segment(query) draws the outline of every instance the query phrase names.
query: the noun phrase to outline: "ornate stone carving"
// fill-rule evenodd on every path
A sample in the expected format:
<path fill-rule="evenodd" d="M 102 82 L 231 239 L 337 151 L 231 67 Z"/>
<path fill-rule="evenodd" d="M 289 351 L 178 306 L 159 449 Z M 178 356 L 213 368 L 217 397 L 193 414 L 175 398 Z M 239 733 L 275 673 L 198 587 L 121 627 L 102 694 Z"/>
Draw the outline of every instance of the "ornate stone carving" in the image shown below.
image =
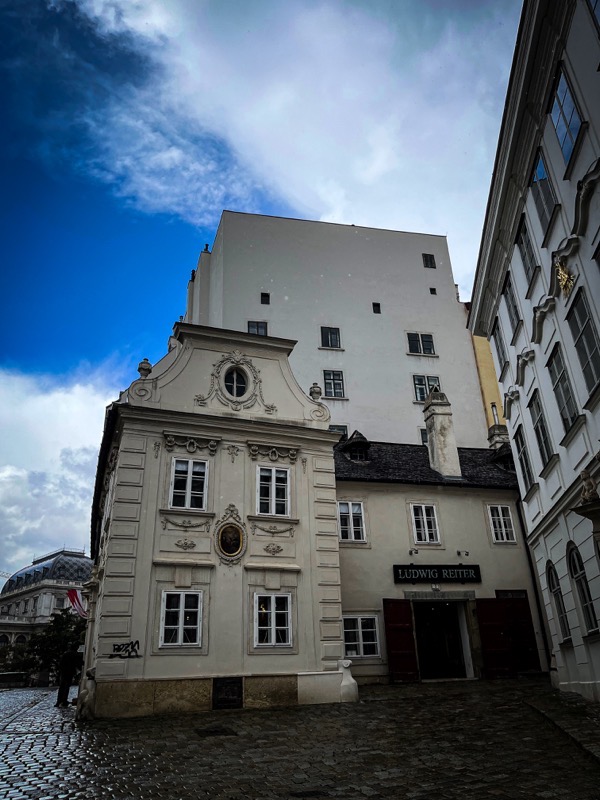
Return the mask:
<path fill-rule="evenodd" d="M 510 416 L 512 403 L 519 399 L 519 392 L 517 388 L 513 386 L 508 389 L 504 396 L 504 408 L 503 412 L 506 419 L 510 419 Z"/>
<path fill-rule="evenodd" d="M 247 535 L 246 528 L 236 507 L 234 504 L 229 504 L 222 516 L 215 526 L 215 550 L 218 555 L 221 562 L 230 566 L 239 562 L 245 553 L 247 546 Z"/>
<path fill-rule="evenodd" d="M 199 437 L 191 436 L 180 436 L 163 431 L 165 442 L 165 449 L 169 452 L 173 452 L 175 448 L 184 448 L 190 455 L 200 451 L 208 450 L 209 456 L 214 456 L 218 448 L 218 441 L 203 439 Z"/>
<path fill-rule="evenodd" d="M 239 453 L 240 452 L 240 448 L 236 445 L 230 444 L 227 448 L 229 454 L 231 458 L 232 463 L 234 462 L 236 457 Z"/>
<path fill-rule="evenodd" d="M 554 310 L 556 303 L 555 298 L 551 296 L 546 296 L 541 304 L 533 308 L 534 316 L 532 334 L 531 339 L 533 343 L 537 344 L 541 343 L 543 332 L 543 328 L 544 322 L 548 314 Z"/>
<path fill-rule="evenodd" d="M 153 446 L 154 458 L 157 459 L 159 455 L 161 447 L 161 442 L 157 440 L 157 441 L 154 442 Z"/>
<path fill-rule="evenodd" d="M 575 281 L 575 276 L 569 269 L 564 258 L 560 257 L 554 263 L 554 269 L 556 273 L 556 279 L 564 297 L 567 298 L 570 294 L 573 288 Z"/>
<path fill-rule="evenodd" d="M 331 416 L 329 409 L 323 403 L 319 403 L 316 408 L 313 408 L 310 413 L 311 419 L 318 421 L 323 421 L 325 422 L 330 420 Z"/>
<path fill-rule="evenodd" d="M 196 547 L 196 542 L 186 537 L 175 542 L 175 546 L 179 547 L 179 548 L 187 551 Z"/>
<path fill-rule="evenodd" d="M 304 474 L 306 474 L 307 464 L 307 458 L 305 457 L 301 458 L 301 459 L 303 471 Z"/>
<path fill-rule="evenodd" d="M 253 364 L 251 359 L 236 349 L 228 354 L 224 354 L 220 360 L 213 364 L 213 370 L 211 374 L 209 390 L 207 394 L 197 394 L 194 399 L 195 404 L 199 406 L 206 406 L 209 400 L 215 397 L 223 405 L 235 411 L 246 410 L 260 403 L 267 414 L 272 414 L 277 411 L 276 405 L 265 402 L 262 390 L 262 381 L 259 370 Z M 245 393 L 239 398 L 232 397 L 225 389 L 223 379 L 225 372 L 232 366 L 241 367 L 246 373 L 249 379 L 248 386 Z"/>
<path fill-rule="evenodd" d="M 280 545 L 271 542 L 263 547 L 264 551 L 273 556 L 277 555 L 283 551 L 283 547 Z"/>
<path fill-rule="evenodd" d="M 181 529 L 189 530 L 193 529 L 199 532 L 208 532 L 210 528 L 210 521 L 204 520 L 195 522 L 190 519 L 177 520 L 166 516 L 161 516 L 161 525 L 164 531 L 166 529 L 168 524 Z"/>
<path fill-rule="evenodd" d="M 250 456 L 253 461 L 264 458 L 276 463 L 280 459 L 289 459 L 290 464 L 295 464 L 298 457 L 299 448 L 281 448 L 274 446 L 265 446 L 256 444 L 251 442 L 247 442 Z"/>
<path fill-rule="evenodd" d="M 322 395 L 322 390 L 318 384 L 315 381 L 311 386 L 309 390 L 310 397 L 315 401 L 319 401 Z"/>
<path fill-rule="evenodd" d="M 283 527 L 275 524 L 267 525 L 261 525 L 254 521 L 251 524 L 252 535 L 256 535 L 257 531 L 261 532 L 257 535 L 265 534 L 273 536 L 280 535 L 287 535 L 293 539 L 295 524 L 291 524 Z"/>
<path fill-rule="evenodd" d="M 516 377 L 516 385 L 522 386 L 524 382 L 524 375 L 527 364 L 533 361 L 535 357 L 535 351 L 530 349 L 531 350 L 525 350 L 517 356 Z"/>
<path fill-rule="evenodd" d="M 144 358 L 138 365 L 137 369 L 142 379 L 146 379 L 152 370 L 152 366 L 148 359 Z"/>
<path fill-rule="evenodd" d="M 597 490 L 597 481 L 591 477 L 589 471 L 585 469 L 581 471 L 580 476 L 582 480 L 582 488 L 580 502 L 582 504 L 600 500 L 600 497 Z"/>

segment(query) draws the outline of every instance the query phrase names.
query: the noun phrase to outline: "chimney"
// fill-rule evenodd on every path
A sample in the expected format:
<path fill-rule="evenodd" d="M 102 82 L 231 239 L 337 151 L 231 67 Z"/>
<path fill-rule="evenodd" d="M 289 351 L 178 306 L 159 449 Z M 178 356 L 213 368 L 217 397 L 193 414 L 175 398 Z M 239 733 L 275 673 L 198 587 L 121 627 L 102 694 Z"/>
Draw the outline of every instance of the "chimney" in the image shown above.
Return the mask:
<path fill-rule="evenodd" d="M 431 468 L 446 477 L 461 477 L 461 472 L 456 442 L 453 427 L 451 405 L 444 393 L 435 390 L 430 393 L 425 402 L 424 409 L 424 416 L 427 432 L 429 457 Z"/>
<path fill-rule="evenodd" d="M 498 424 L 493 424 L 488 430 L 488 440 L 490 449 L 497 450 L 504 444 L 509 442 L 509 437 L 507 427 L 506 425 Z"/>

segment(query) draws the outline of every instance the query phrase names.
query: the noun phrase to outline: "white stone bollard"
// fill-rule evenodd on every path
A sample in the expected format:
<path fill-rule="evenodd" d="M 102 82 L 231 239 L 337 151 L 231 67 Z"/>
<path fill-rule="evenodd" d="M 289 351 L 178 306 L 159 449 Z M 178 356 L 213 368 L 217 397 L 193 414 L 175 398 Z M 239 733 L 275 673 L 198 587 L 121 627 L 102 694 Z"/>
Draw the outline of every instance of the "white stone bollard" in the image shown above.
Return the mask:
<path fill-rule="evenodd" d="M 342 703 L 347 702 L 358 702 L 358 686 L 355 679 L 353 677 L 350 668 L 352 665 L 352 661 L 348 659 L 342 659 L 337 661 L 338 669 L 342 674 L 342 679 L 340 689 L 340 700 Z"/>

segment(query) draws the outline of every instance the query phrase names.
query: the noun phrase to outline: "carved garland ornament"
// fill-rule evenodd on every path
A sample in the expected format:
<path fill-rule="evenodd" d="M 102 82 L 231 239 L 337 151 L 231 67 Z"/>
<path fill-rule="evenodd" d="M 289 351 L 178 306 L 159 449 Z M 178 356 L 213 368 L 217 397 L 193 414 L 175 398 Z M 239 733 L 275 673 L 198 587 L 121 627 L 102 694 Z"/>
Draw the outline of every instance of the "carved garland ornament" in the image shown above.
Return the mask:
<path fill-rule="evenodd" d="M 283 551 L 283 546 L 273 543 L 269 543 L 263 548 L 265 552 L 273 556 L 277 555 Z"/>
<path fill-rule="evenodd" d="M 235 505 L 229 504 L 223 515 L 216 525 L 214 534 L 215 542 L 215 550 L 221 562 L 230 566 L 239 562 L 245 553 L 247 546 L 247 535 L 245 526 Z"/>
<path fill-rule="evenodd" d="M 177 520 L 165 516 L 161 518 L 161 526 L 165 531 L 168 523 L 180 529 L 189 530 L 193 529 L 199 532 L 208 532 L 210 528 L 210 521 L 205 521 L 193 522 L 191 519 Z"/>
<path fill-rule="evenodd" d="M 299 448 L 280 448 L 273 446 L 263 446 L 248 442 L 248 448 L 251 460 L 255 461 L 261 458 L 268 458 L 271 462 L 275 462 L 281 459 L 288 459 L 291 464 L 297 463 Z"/>
<path fill-rule="evenodd" d="M 173 452 L 175 448 L 184 448 L 189 454 L 193 454 L 199 451 L 208 450 L 209 456 L 214 456 L 218 448 L 218 442 L 214 440 L 209 440 L 191 436 L 179 436 L 163 431 L 165 442 L 165 449 L 169 452 Z"/>
<path fill-rule="evenodd" d="M 194 401 L 197 406 L 206 406 L 209 400 L 215 397 L 222 404 L 235 411 L 248 409 L 260 403 L 268 415 L 277 411 L 276 405 L 265 403 L 262 391 L 262 381 L 259 370 L 253 365 L 252 360 L 237 349 L 228 354 L 224 354 L 220 360 L 213 364 L 209 390 L 206 395 L 200 394 L 195 395 Z M 238 398 L 233 397 L 225 390 L 224 381 L 224 375 L 230 367 L 242 367 L 249 379 L 249 384 L 244 394 Z"/>
<path fill-rule="evenodd" d="M 293 524 L 283 527 L 274 524 L 266 526 L 259 525 L 257 522 L 252 522 L 251 525 L 252 534 L 255 535 L 256 531 L 273 536 L 280 535 L 289 534 L 289 537 L 293 538 L 295 525 Z"/>

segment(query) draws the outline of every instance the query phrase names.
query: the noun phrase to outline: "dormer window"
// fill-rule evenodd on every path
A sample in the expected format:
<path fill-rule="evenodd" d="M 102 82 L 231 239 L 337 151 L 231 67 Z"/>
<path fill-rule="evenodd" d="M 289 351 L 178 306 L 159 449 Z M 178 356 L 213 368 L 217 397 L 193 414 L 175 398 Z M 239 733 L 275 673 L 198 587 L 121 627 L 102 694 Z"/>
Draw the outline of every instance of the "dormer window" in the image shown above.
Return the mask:
<path fill-rule="evenodd" d="M 355 462 L 363 462 L 369 460 L 369 451 L 370 445 L 367 439 L 358 431 L 354 431 L 354 433 L 344 442 L 339 445 L 339 449 L 344 455 L 348 459 Z"/>

